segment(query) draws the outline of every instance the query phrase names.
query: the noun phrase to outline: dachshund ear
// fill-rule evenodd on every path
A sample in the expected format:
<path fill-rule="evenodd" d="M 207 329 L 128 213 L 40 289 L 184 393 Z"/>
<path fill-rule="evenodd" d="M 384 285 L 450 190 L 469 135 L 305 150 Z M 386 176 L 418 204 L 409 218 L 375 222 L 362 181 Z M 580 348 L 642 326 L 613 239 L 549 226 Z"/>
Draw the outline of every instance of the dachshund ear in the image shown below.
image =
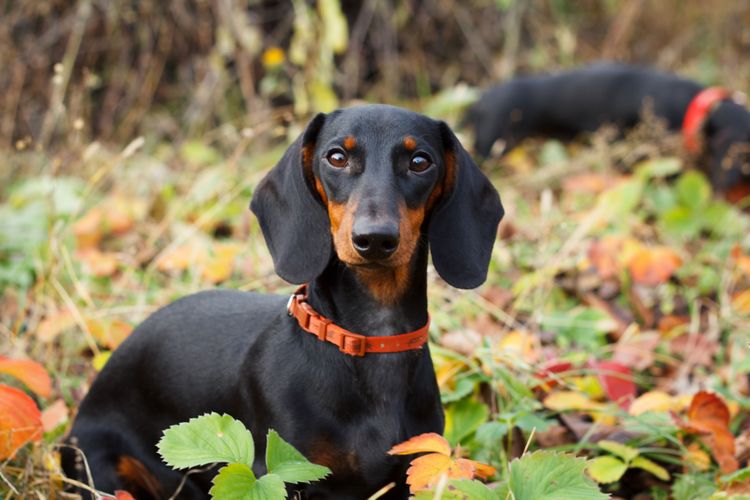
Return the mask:
<path fill-rule="evenodd" d="M 287 282 L 298 284 L 308 282 L 322 273 L 330 259 L 332 248 L 329 218 L 321 201 L 313 188 L 312 157 L 317 137 L 326 119 L 326 115 L 320 113 L 312 120 L 305 131 L 287 150 L 277 164 L 257 186 L 251 202 L 251 209 L 256 215 L 273 260 L 276 273 Z"/>
<path fill-rule="evenodd" d="M 444 196 L 443 200 L 436 208 L 429 225 L 429 240 L 434 266 L 443 279 L 456 288 L 468 289 L 477 287 L 485 281 L 499 222 L 504 214 L 504 210 L 497 192 L 460 143 L 454 134 L 444 122 L 440 122 L 441 132 L 444 144 L 446 172 Z"/>

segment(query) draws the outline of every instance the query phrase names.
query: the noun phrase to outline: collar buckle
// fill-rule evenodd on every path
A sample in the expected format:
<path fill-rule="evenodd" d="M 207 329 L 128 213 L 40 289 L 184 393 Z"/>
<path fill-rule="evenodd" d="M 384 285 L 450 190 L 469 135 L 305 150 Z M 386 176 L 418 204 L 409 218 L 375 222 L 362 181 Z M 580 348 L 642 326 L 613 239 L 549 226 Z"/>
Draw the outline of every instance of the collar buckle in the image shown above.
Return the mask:
<path fill-rule="evenodd" d="M 340 352 L 353 356 L 364 357 L 366 353 L 366 337 L 362 335 L 350 332 L 345 332 L 340 337 L 340 342 L 337 343 Z M 347 339 L 351 339 L 355 342 L 359 342 L 359 349 L 355 350 L 348 347 L 347 344 Z"/>

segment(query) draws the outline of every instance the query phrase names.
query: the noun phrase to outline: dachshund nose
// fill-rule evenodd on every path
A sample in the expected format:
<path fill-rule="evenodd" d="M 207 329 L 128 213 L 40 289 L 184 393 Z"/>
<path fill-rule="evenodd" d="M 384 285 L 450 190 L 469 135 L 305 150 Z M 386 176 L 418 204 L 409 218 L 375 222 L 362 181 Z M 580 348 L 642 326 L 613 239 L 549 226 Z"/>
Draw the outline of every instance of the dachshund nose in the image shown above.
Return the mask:
<path fill-rule="evenodd" d="M 352 242 L 354 247 L 359 254 L 366 259 L 371 260 L 381 260 L 387 258 L 395 252 L 399 244 L 399 237 L 398 228 L 378 227 L 371 227 L 361 232 L 354 230 L 352 236 Z"/>

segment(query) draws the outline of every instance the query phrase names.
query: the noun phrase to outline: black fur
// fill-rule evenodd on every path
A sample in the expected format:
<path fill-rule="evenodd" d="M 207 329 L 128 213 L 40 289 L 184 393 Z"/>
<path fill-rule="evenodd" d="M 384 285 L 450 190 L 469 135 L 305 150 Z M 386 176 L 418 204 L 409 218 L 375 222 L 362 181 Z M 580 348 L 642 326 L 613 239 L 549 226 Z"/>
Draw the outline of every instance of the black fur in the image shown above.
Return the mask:
<path fill-rule="evenodd" d="M 552 75 L 520 77 L 488 89 L 468 112 L 465 121 L 472 125 L 475 131 L 475 150 L 481 157 L 488 157 L 497 139 L 504 141 L 504 154 L 528 137 L 550 137 L 569 141 L 584 132 L 593 132 L 605 124 L 612 124 L 625 131 L 639 123 L 646 102 L 650 101 L 654 115 L 665 120 L 669 130 L 680 130 L 689 102 L 704 88 L 699 84 L 672 74 L 648 68 L 614 63 L 600 63 L 571 71 Z M 747 149 L 736 154 L 731 147 L 736 144 L 750 145 L 750 111 L 732 101 L 726 99 L 709 116 L 704 128 L 706 146 L 703 158 L 698 159 L 697 164 L 706 170 L 714 186 L 720 191 L 726 191 L 741 183 L 750 183 L 750 153 Z"/>
<path fill-rule="evenodd" d="M 116 474 L 116 464 L 122 455 L 139 460 L 159 482 L 164 497 L 170 496 L 184 475 L 161 464 L 155 446 L 165 428 L 207 412 L 227 413 L 242 421 L 252 431 L 256 445 L 255 474 L 264 474 L 265 435 L 271 427 L 310 459 L 329 463 L 334 475 L 316 484 L 290 486 L 304 498 L 364 499 L 393 480 L 397 486 L 384 498 L 407 498 L 405 473 L 410 457 L 392 457 L 385 453 L 395 444 L 423 432 L 443 432 L 443 414 L 429 349 L 352 357 L 304 332 L 286 312 L 287 297 L 224 290 L 203 292 L 179 300 L 148 317 L 114 353 L 82 403 L 69 437 L 86 455 L 96 487 L 102 490 L 135 489 Z M 426 271 L 429 239 L 439 272 L 457 286 L 476 286 L 484 279 L 502 206 L 496 193 L 444 124 L 402 109 L 385 106 L 363 106 L 316 117 L 301 138 L 297 140 L 259 186 L 252 202 L 279 274 L 292 281 L 309 280 L 309 302 L 319 312 L 346 329 L 366 335 L 386 335 L 416 330 L 427 321 Z M 314 178 L 320 179 L 328 199 L 339 203 L 354 195 L 360 201 L 355 219 L 366 226 L 400 217 L 392 206 L 423 207 L 434 187 L 445 181 L 445 151 L 457 154 L 455 190 L 445 194 L 424 220 L 422 234 L 409 262 L 409 286 L 394 304 L 383 304 L 375 298 L 352 266 L 344 264 L 332 249 L 330 225 L 322 198 L 302 172 L 302 148 L 309 143 Z M 333 169 L 325 155 L 348 135 L 356 136 L 357 144 L 347 169 Z M 179 498 L 206 498 L 214 470 L 189 476 Z M 417 150 L 431 157 L 435 164 L 420 174 L 408 170 L 411 154 L 402 147 L 405 134 L 416 138 Z M 63 452 L 63 467 L 69 476 L 88 481 L 71 448 Z M 146 491 L 132 491 L 139 500 L 150 498 Z M 388 260 L 366 264 L 386 268 Z"/>

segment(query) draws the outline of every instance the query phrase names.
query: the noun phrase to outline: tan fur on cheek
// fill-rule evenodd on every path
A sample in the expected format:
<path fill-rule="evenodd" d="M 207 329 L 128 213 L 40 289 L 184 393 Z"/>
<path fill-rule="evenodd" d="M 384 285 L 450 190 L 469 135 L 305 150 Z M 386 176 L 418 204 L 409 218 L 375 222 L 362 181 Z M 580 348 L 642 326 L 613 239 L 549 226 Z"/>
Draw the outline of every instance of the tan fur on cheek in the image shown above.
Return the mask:
<path fill-rule="evenodd" d="M 365 262 L 352 246 L 351 237 L 354 220 L 354 214 L 356 211 L 357 205 L 356 201 L 351 200 L 346 204 L 330 201 L 327 205 L 335 251 L 339 259 L 348 264 L 360 264 Z"/>

